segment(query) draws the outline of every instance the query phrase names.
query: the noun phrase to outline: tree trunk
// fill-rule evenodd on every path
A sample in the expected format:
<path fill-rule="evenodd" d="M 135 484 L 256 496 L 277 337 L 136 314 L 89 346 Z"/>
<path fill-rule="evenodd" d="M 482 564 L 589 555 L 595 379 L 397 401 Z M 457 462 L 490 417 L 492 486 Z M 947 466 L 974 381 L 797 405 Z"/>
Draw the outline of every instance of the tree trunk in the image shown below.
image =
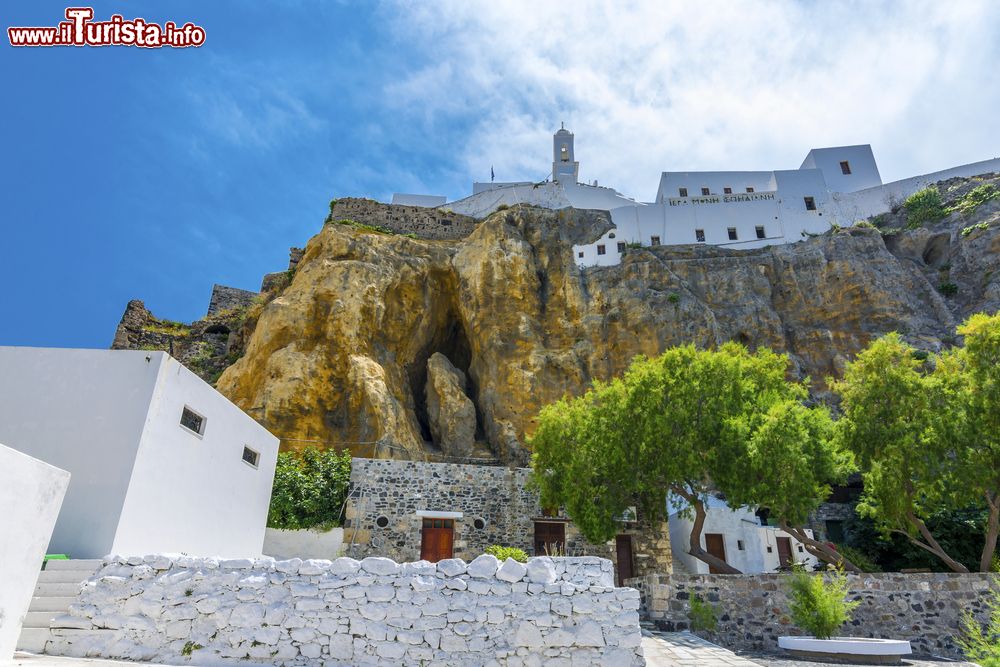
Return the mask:
<path fill-rule="evenodd" d="M 860 569 L 845 557 L 830 546 L 808 536 L 803 528 L 793 527 L 783 522 L 779 522 L 779 528 L 791 535 L 804 546 L 807 551 L 822 561 L 841 567 L 849 572 L 862 573 Z"/>
<path fill-rule="evenodd" d="M 909 522 L 918 529 L 925 542 L 920 541 L 908 534 L 907 535 L 911 542 L 917 546 L 926 550 L 936 556 L 946 564 L 952 571 L 960 573 L 969 573 L 968 567 L 956 561 L 947 554 L 933 536 L 924 522 L 911 511 L 906 516 Z"/>
<path fill-rule="evenodd" d="M 980 562 L 980 572 L 987 572 L 991 571 L 993 557 L 995 552 L 998 538 L 1000 534 L 1000 495 L 988 492 L 986 492 L 986 499 L 989 509 L 989 516 L 987 525 L 986 538 Z"/>
<path fill-rule="evenodd" d="M 672 490 L 687 501 L 695 511 L 695 516 L 690 535 L 688 553 L 692 556 L 725 574 L 742 574 L 742 572 L 724 561 L 714 556 L 701 547 L 701 537 L 706 517 L 706 512 L 704 504 L 698 496 L 679 486 L 673 486 Z"/>

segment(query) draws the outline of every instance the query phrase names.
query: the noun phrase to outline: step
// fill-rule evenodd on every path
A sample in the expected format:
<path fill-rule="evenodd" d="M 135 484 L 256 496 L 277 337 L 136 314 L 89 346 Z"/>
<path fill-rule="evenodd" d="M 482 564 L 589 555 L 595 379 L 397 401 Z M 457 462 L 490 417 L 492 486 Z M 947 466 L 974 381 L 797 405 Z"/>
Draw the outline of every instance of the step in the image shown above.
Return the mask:
<path fill-rule="evenodd" d="M 45 646 L 51 636 L 48 628 L 28 628 L 26 627 L 22 629 L 16 645 L 17 650 L 40 654 L 44 652 Z"/>
<path fill-rule="evenodd" d="M 89 571 L 92 575 L 104 562 L 100 559 L 71 559 L 69 560 L 51 560 L 46 563 L 44 571 L 64 570 L 85 571 Z"/>
<path fill-rule="evenodd" d="M 69 609 L 69 605 L 76 600 L 76 596 L 68 596 L 64 597 L 36 597 L 32 598 L 28 612 L 41 612 L 64 613 Z"/>
<path fill-rule="evenodd" d="M 44 570 L 39 573 L 38 583 L 81 583 L 94 574 L 90 572 L 75 570 Z"/>
<path fill-rule="evenodd" d="M 57 611 L 30 611 L 25 614 L 24 620 L 22 626 L 24 628 L 41 628 L 48 629 L 51 621 L 54 617 L 62 613 L 66 613 L 67 610 L 59 610 Z"/>
<path fill-rule="evenodd" d="M 49 583 L 39 582 L 36 586 L 32 597 L 76 597 L 79 593 L 82 587 L 82 581 L 73 583 Z"/>

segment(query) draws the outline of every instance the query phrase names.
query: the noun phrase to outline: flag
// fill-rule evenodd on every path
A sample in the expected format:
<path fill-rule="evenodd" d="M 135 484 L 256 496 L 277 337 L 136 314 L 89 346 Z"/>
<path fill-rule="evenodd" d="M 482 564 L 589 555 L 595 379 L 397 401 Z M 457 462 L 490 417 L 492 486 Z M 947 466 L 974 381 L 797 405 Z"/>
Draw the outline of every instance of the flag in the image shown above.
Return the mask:
<path fill-rule="evenodd" d="M 491 181 L 492 183 L 495 179 L 495 176 L 493 167 L 491 164 Z"/>

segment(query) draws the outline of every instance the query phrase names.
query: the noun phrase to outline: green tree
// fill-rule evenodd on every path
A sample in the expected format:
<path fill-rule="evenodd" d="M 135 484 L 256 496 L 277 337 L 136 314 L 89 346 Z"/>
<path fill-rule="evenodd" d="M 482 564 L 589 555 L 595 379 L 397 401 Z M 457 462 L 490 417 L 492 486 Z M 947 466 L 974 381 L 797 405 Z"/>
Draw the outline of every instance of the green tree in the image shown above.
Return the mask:
<path fill-rule="evenodd" d="M 349 450 L 339 454 L 336 450 L 310 447 L 298 452 L 281 452 L 278 456 L 267 523 L 268 527 L 286 529 L 303 529 L 324 526 L 340 525 L 349 485 L 351 468 L 351 456 Z"/>
<path fill-rule="evenodd" d="M 803 519 L 811 502 L 813 508 L 829 493 L 828 480 L 819 480 L 826 472 L 841 473 L 845 467 L 833 459 L 830 447 L 813 441 L 825 438 L 829 418 L 824 409 L 807 410 L 800 405 L 807 392 L 804 384 L 786 381 L 788 358 L 763 348 L 752 354 L 737 343 L 728 343 L 713 351 L 698 350 L 691 346 L 673 347 L 654 359 L 636 358 L 621 378 L 596 383 L 582 397 L 562 400 L 541 410 L 532 442 L 534 477 L 544 506 L 563 505 L 588 540 L 600 543 L 612 538 L 618 529 L 616 518 L 634 504 L 646 518 L 663 518 L 666 512 L 665 496 L 670 492 L 683 500 L 694 521 L 687 552 L 725 574 L 739 571 L 706 551 L 700 544 L 706 516 L 705 501 L 710 492 L 719 491 L 742 504 L 764 504 L 791 522 Z M 832 459 L 813 468 L 797 459 L 818 452 Z M 780 470 L 802 470 L 804 482 L 789 485 Z M 809 442 L 792 442 L 803 437 Z"/>
<path fill-rule="evenodd" d="M 799 570 L 790 578 L 790 615 L 797 626 L 818 639 L 829 639 L 843 624 L 849 620 L 854 609 L 859 605 L 861 601 L 847 601 L 849 590 L 847 578 L 842 571 L 835 571 L 825 575 L 818 574 L 811 575 Z"/>

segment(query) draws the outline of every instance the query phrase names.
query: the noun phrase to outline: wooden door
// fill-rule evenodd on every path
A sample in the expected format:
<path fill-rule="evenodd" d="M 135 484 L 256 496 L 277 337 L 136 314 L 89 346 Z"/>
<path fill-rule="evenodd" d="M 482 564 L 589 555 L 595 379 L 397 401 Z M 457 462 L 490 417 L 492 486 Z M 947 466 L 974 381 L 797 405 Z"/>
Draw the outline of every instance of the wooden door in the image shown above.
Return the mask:
<path fill-rule="evenodd" d="M 618 586 L 623 586 L 623 581 L 634 577 L 634 562 L 631 535 L 616 535 L 616 542 L 617 570 L 617 582 Z"/>
<path fill-rule="evenodd" d="M 536 521 L 534 524 L 534 553 L 536 556 L 555 555 L 563 555 L 565 551 L 565 523 L 561 522 L 550 522 Z"/>
<path fill-rule="evenodd" d="M 726 558 L 724 538 L 722 534 L 705 533 L 705 537 L 706 549 L 710 555 L 715 556 L 726 563 Z M 710 574 L 720 574 L 721 572 L 718 568 L 710 565 L 709 570 Z"/>
<path fill-rule="evenodd" d="M 424 518 L 421 539 L 421 559 L 434 562 L 453 557 L 454 523 L 452 519 Z"/>
<path fill-rule="evenodd" d="M 792 563 L 792 551 L 789 537 L 776 537 L 779 560 L 779 566 L 782 568 L 790 567 Z"/>

